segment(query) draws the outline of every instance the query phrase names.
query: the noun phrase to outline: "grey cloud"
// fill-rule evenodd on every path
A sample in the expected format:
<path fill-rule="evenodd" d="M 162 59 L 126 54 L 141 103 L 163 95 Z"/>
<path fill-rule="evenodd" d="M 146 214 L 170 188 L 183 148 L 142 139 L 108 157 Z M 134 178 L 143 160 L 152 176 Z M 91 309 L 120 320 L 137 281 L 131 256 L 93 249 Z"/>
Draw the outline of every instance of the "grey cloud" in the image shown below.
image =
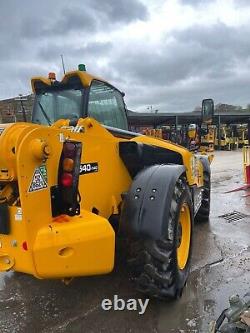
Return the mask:
<path fill-rule="evenodd" d="M 80 7 L 71 7 L 65 8 L 61 11 L 59 19 L 52 24 L 44 30 L 45 34 L 58 35 L 66 34 L 76 31 L 74 32 L 80 31 L 91 32 L 93 33 L 97 27 L 97 23 L 96 19 L 92 13 L 86 8 L 78 6 Z"/>
<path fill-rule="evenodd" d="M 23 21 L 20 26 L 20 38 L 25 39 L 31 39 L 42 38 L 46 30 L 46 28 L 45 28 L 48 24 L 49 22 L 45 19 L 41 17 L 39 18 L 29 17 L 24 20 Z"/>
<path fill-rule="evenodd" d="M 148 11 L 146 6 L 142 4 L 139 0 L 120 0 L 118 1 L 108 0 L 100 2 L 99 0 L 92 0 L 89 2 L 97 12 L 101 13 L 107 17 L 111 22 L 115 22 L 119 21 L 127 23 L 137 19 L 142 20 L 146 20 L 148 16 Z"/>
<path fill-rule="evenodd" d="M 183 111 L 192 111 L 196 105 L 201 105 L 202 98 L 214 98 L 215 102 L 229 103 L 230 104 L 246 106 L 250 100 L 249 95 L 250 78 L 235 78 L 233 79 L 217 80 L 217 81 L 206 78 L 202 78 L 197 82 L 192 82 L 187 84 L 170 86 L 171 85 L 158 85 L 154 88 L 148 89 L 143 86 L 133 86 L 127 90 L 126 97 L 128 106 L 133 105 L 135 110 L 141 111 L 145 112 L 147 107 L 151 105 L 160 112 Z"/>
<path fill-rule="evenodd" d="M 76 68 L 79 62 L 86 63 L 88 71 L 108 80 L 126 93 L 126 100 L 129 108 L 143 110 L 150 104 L 162 111 L 190 111 L 205 97 L 214 97 L 217 102 L 222 102 L 245 105 L 250 102 L 249 88 L 250 84 L 250 45 L 248 40 L 250 25 L 235 27 L 229 27 L 219 22 L 212 26 L 194 25 L 184 30 L 179 29 L 165 35 L 157 46 L 152 47 L 149 40 L 134 41 L 122 37 L 118 44 L 113 41 L 107 42 L 110 31 L 118 31 L 126 25 L 138 20 L 148 20 L 149 9 L 139 1 L 125 0 L 111 1 L 88 0 L 84 1 L 76 0 L 70 4 L 67 0 L 44 1 L 39 4 L 35 1 L 27 0 L 25 9 L 21 10 L 20 1 L 14 0 L 1 3 L 0 20 L 0 69 L 3 79 L 0 83 L 0 98 L 10 97 L 19 93 L 28 93 L 30 89 L 29 78 L 34 75 L 46 75 L 50 71 L 56 71 L 60 80 L 62 73 L 60 56 L 63 52 L 67 71 Z M 209 3 L 213 1 L 179 0 L 179 4 L 194 5 Z M 100 32 L 106 35 L 104 41 L 100 41 Z M 243 6 L 244 0 L 239 2 Z"/>
<path fill-rule="evenodd" d="M 90 54 L 99 55 L 101 56 L 104 53 L 108 51 L 112 48 L 112 43 L 110 42 L 90 42 L 92 43 L 88 43 L 85 47 L 81 48 L 78 49 L 78 52 L 85 52 Z"/>
<path fill-rule="evenodd" d="M 156 50 L 142 47 L 132 48 L 129 53 L 129 57 L 123 58 L 123 66 L 125 69 L 123 76 L 124 84 L 135 89 L 130 91 L 132 98 L 128 98 L 129 102 L 138 107 L 144 103 L 154 104 L 162 111 L 167 109 L 174 110 L 191 110 L 194 100 L 198 100 L 208 96 L 213 96 L 225 101 L 225 98 L 230 99 L 230 103 L 234 103 L 233 99 L 240 105 L 240 95 L 243 104 L 250 100 L 246 92 L 246 87 L 250 82 L 249 74 L 245 77 L 238 74 L 238 69 L 246 73 L 250 73 L 250 45 L 248 41 L 249 31 L 249 26 L 234 28 L 228 27 L 220 23 L 210 27 L 204 27 L 195 25 L 188 29 L 171 33 L 171 39 L 167 36 L 162 40 L 160 50 Z M 120 64 L 118 58 L 111 61 L 110 66 L 118 72 Z M 196 95 L 201 98 L 195 98 Z"/>
<path fill-rule="evenodd" d="M 79 31 L 88 33 L 96 31 L 97 25 L 95 17 L 88 11 L 81 8 L 63 8 L 58 18 L 54 18 L 47 19 L 42 17 L 40 18 L 28 18 L 22 22 L 21 29 L 21 35 L 25 39 L 48 38 L 59 36 L 64 36 L 72 32 L 79 32 Z"/>
<path fill-rule="evenodd" d="M 214 3 L 215 3 L 215 0 L 179 0 L 181 4 L 185 5 L 196 6 L 200 6 L 209 4 Z M 233 0 L 234 2 L 235 7 L 245 7 L 250 6 L 250 4 L 249 0 Z"/>
<path fill-rule="evenodd" d="M 19 63 L 17 60 L 14 66 L 8 67 L 7 75 L 5 77 L 3 82 L 0 82 L 0 94 L 6 98 L 15 96 L 19 94 L 19 93 L 26 94 L 31 92 L 31 88 L 30 81 L 31 77 L 37 75 L 42 75 L 47 76 L 48 70 L 46 67 L 38 64 L 29 64 L 29 67 L 25 64 Z"/>
<path fill-rule="evenodd" d="M 149 84 L 153 80 L 162 84 L 177 81 L 185 79 L 190 76 L 199 76 L 203 73 L 216 77 L 221 76 L 226 77 L 232 73 L 232 69 L 238 61 L 243 61 L 250 56 L 250 45 L 248 40 L 249 32 L 248 27 L 238 29 L 236 28 L 229 28 L 222 24 L 218 24 L 212 27 L 206 28 L 199 26 L 195 26 L 181 32 L 179 31 L 170 35 L 174 39 L 170 42 L 167 38 L 162 41 L 161 52 L 141 48 L 134 51 L 130 52 L 130 56 L 124 59 L 126 70 L 134 81 L 138 80 Z M 115 67 L 119 66 L 115 59 L 113 63 Z"/>
<path fill-rule="evenodd" d="M 195 6 L 198 5 L 202 5 L 214 2 L 216 0 L 180 0 L 182 4 L 187 5 Z"/>
<path fill-rule="evenodd" d="M 142 49 L 136 52 L 130 52 L 130 56 L 123 59 L 123 67 L 126 68 L 125 75 L 129 75 L 131 80 L 135 82 L 142 82 L 146 85 L 152 85 L 152 80 L 158 84 L 172 84 L 178 81 L 183 80 L 191 76 L 199 76 L 201 72 L 214 70 L 215 72 L 218 68 L 218 64 L 221 64 L 224 60 L 224 67 L 226 64 L 231 65 L 232 59 L 226 54 L 219 54 L 211 50 L 207 50 L 201 47 L 197 47 L 191 43 L 184 43 L 177 41 L 164 44 L 162 41 L 162 52 L 157 54 L 154 50 L 144 50 Z M 119 68 L 120 64 L 120 61 L 115 60 L 111 63 L 111 67 Z"/>
<path fill-rule="evenodd" d="M 122 0 L 116 1 L 110 0 L 102 1 L 92 0 L 84 3 L 79 0 L 70 5 L 65 5 L 57 11 L 58 0 L 50 4 L 51 8 L 51 14 L 49 17 L 43 16 L 29 17 L 21 22 L 21 35 L 25 38 L 50 37 L 64 34 L 65 35 L 74 32 L 81 32 L 92 33 L 98 29 L 109 30 L 114 24 L 121 23 L 129 23 L 135 20 L 145 20 L 148 16 L 147 8 L 142 3 L 137 0 Z"/>
<path fill-rule="evenodd" d="M 74 58 L 84 58 L 86 59 L 92 57 L 98 58 L 99 57 L 103 57 L 106 53 L 112 49 L 112 42 L 90 42 L 85 45 L 78 47 L 72 47 L 72 45 L 63 43 L 59 44 L 49 44 L 38 49 L 38 55 L 42 60 L 48 60 L 52 61 L 59 58 L 60 54 L 64 54 L 66 60 L 67 57 Z"/>
<path fill-rule="evenodd" d="M 201 25 L 195 25 L 188 29 L 181 32 L 177 32 L 173 35 L 177 40 L 186 43 L 195 43 L 196 47 L 200 46 L 206 49 L 209 49 L 215 52 L 219 52 L 224 51 L 231 52 L 232 55 L 243 56 L 243 57 L 249 54 L 250 47 L 249 46 L 249 41 L 248 37 L 250 32 L 250 26 L 242 26 L 238 28 L 229 27 L 222 23 L 218 23 L 209 27 L 199 26 Z"/>
<path fill-rule="evenodd" d="M 118 0 L 113 2 L 110 0 L 105 1 L 89 0 L 84 1 L 80 0 L 75 0 L 69 3 L 69 0 L 58 0 L 50 1 L 46 0 L 39 2 L 28 0 L 21 2 L 18 0 L 2 1 L 0 12 L 0 71 L 5 78 L 5 82 L 9 82 L 9 77 L 12 77 L 11 88 L 7 89 L 1 83 L 0 90 L 0 98 L 4 98 L 14 91 L 12 87 L 17 87 L 15 91 L 19 92 L 25 85 L 29 89 L 26 79 L 22 74 L 17 71 L 10 74 L 7 69 L 11 67 L 16 68 L 26 68 L 26 73 L 30 73 L 30 67 L 36 71 L 32 75 L 44 73 L 42 68 L 46 68 L 51 69 L 51 67 L 60 68 L 60 54 L 64 54 L 68 68 L 76 68 L 78 62 L 85 62 L 98 73 L 98 67 L 95 60 L 102 58 L 112 50 L 112 43 L 108 42 L 98 42 L 96 39 L 96 33 L 103 32 L 103 33 L 122 28 L 124 25 L 147 17 L 147 7 L 142 4 L 139 0 Z M 73 43 L 77 38 L 77 44 Z M 31 64 L 37 64 L 36 68 Z"/>
<path fill-rule="evenodd" d="M 73 8 L 64 8 L 61 13 L 59 20 L 56 22 L 54 24 L 51 28 L 51 32 L 57 34 L 63 34 L 68 33 L 72 31 L 80 31 L 78 30 L 92 32 L 96 30 L 97 26 L 97 23 L 95 18 L 93 14 L 86 8 L 77 7 Z"/>
<path fill-rule="evenodd" d="M 249 0 L 234 0 L 235 6 L 239 7 L 250 6 L 250 4 Z"/>
<path fill-rule="evenodd" d="M 17 56 L 22 48 L 22 44 L 20 42 L 16 42 L 13 44 L 9 45 L 7 40 L 2 40 L 4 39 L 0 40 L 0 60 L 2 63 L 7 62 L 8 62 L 11 60 L 15 60 Z M 0 67 L 1 69 L 1 65 L 0 63 Z"/>

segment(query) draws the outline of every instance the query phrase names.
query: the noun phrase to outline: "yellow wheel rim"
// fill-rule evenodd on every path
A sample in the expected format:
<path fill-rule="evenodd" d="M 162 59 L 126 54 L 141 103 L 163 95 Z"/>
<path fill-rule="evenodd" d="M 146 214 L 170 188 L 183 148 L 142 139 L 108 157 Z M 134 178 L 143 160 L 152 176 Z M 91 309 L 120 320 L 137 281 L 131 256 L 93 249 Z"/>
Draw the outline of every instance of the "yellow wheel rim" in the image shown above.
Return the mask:
<path fill-rule="evenodd" d="M 183 203 L 181 207 L 180 215 L 179 220 L 179 224 L 177 230 L 178 239 L 177 240 L 177 260 L 179 269 L 183 270 L 185 267 L 187 263 L 189 255 L 190 244 L 191 230 L 191 224 L 190 211 L 189 207 L 187 203 Z"/>

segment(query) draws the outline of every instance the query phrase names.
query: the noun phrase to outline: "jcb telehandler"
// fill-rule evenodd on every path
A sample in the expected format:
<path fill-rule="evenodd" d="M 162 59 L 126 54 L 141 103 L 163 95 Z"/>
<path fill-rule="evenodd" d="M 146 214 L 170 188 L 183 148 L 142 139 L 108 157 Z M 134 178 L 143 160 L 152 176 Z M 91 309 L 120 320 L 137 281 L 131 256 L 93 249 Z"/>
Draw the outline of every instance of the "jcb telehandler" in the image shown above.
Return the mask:
<path fill-rule="evenodd" d="M 175 298 L 180 295 L 185 284 L 190 266 L 194 220 L 205 221 L 209 219 L 210 194 L 210 172 L 209 161 L 206 156 L 195 155 L 177 144 L 128 131 L 127 115 L 122 93 L 107 82 L 88 74 L 81 65 L 78 70 L 66 73 L 61 82 L 57 81 L 53 73 L 49 73 L 49 78 L 39 77 L 32 78 L 31 82 L 35 98 L 32 123 L 0 124 L 0 271 L 12 270 L 31 274 L 38 278 L 67 278 L 108 273 L 112 271 L 114 265 L 116 234 L 126 239 L 128 262 L 138 289 L 150 296 L 162 298 Z M 205 100 L 203 104 L 204 116 L 209 118 L 214 110 L 211 100 Z"/>

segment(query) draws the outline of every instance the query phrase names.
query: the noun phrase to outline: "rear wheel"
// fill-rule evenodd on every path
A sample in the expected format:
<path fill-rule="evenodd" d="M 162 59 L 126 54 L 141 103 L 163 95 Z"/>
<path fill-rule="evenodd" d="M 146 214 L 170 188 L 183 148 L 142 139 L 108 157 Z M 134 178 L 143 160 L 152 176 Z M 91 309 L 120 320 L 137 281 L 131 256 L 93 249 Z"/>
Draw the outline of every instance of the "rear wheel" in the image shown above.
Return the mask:
<path fill-rule="evenodd" d="M 192 205 L 190 192 L 185 180 L 181 178 L 176 182 L 171 201 L 171 206 L 165 221 L 167 228 L 167 234 L 164 238 L 156 240 L 150 239 L 142 239 L 136 240 L 130 244 L 129 259 L 128 261 L 131 269 L 132 275 L 135 281 L 137 290 L 138 290 L 150 296 L 164 299 L 169 298 L 175 298 L 179 297 L 186 282 L 190 266 L 191 251 L 192 245 L 192 236 L 193 222 Z M 161 203 L 166 206 L 166 203 Z"/>
<path fill-rule="evenodd" d="M 200 223 L 198 222 L 204 223 L 209 221 L 210 207 L 210 200 L 211 184 L 210 173 L 208 172 L 204 172 L 203 176 L 204 182 L 204 184 L 202 196 L 202 200 L 201 205 L 195 217 L 195 222 Z"/>

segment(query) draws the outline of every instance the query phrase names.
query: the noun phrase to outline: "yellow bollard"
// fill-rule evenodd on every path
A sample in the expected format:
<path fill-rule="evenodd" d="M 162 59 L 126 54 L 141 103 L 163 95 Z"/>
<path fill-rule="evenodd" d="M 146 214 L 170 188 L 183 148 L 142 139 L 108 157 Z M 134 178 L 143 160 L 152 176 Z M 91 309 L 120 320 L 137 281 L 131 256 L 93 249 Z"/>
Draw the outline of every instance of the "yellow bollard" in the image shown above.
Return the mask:
<path fill-rule="evenodd" d="M 244 146 L 243 149 L 243 168 L 245 183 L 248 185 L 250 185 L 250 146 Z"/>

